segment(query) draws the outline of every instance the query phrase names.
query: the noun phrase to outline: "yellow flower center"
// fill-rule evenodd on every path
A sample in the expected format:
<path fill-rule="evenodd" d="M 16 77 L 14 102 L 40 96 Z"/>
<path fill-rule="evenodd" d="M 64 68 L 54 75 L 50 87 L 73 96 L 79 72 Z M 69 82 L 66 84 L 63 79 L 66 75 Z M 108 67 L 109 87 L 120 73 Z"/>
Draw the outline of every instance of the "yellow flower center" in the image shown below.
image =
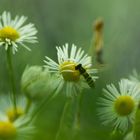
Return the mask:
<path fill-rule="evenodd" d="M 23 109 L 18 107 L 16 111 L 12 108 L 8 110 L 7 111 L 7 115 L 10 121 L 12 122 L 18 118 L 19 117 L 23 115 L 24 114 L 24 110 Z"/>
<path fill-rule="evenodd" d="M 130 114 L 133 110 L 135 105 L 135 103 L 131 96 L 123 95 L 125 96 L 122 96 L 118 97 L 116 101 L 115 102 L 114 107 L 115 105 L 115 111 L 121 116 L 126 116 Z"/>
<path fill-rule="evenodd" d="M 4 40 L 7 39 L 11 39 L 9 40 L 14 41 L 20 37 L 19 33 L 13 28 L 9 26 L 5 26 L 7 27 L 2 27 L 4 28 L 0 29 L 0 39 Z"/>
<path fill-rule="evenodd" d="M 7 139 L 11 139 L 15 137 L 16 135 L 16 129 L 14 125 L 10 122 L 4 122 L 0 121 L 0 139 L 5 139 L 3 140 Z"/>
<path fill-rule="evenodd" d="M 67 61 L 63 63 L 60 67 L 60 71 L 64 79 L 64 80 L 68 81 L 72 81 L 75 82 L 79 80 L 80 76 L 80 72 L 77 70 L 75 70 L 75 66 L 78 65 L 76 63 L 69 61 Z"/>

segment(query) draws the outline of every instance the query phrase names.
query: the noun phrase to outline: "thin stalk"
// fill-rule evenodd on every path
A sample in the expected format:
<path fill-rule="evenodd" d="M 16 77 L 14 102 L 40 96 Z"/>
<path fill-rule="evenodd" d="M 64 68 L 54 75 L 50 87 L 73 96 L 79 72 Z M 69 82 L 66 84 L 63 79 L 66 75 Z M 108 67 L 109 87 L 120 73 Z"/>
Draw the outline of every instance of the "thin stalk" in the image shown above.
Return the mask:
<path fill-rule="evenodd" d="M 77 106 L 76 110 L 75 119 L 73 130 L 72 140 L 73 139 L 77 139 L 78 137 L 79 132 L 81 125 L 80 127 L 81 123 L 81 119 L 80 121 L 81 117 L 81 109 L 83 97 L 83 93 L 79 94 L 79 96 L 77 98 L 76 103 L 77 101 Z"/>
<path fill-rule="evenodd" d="M 25 126 L 29 124 L 33 123 L 36 118 L 40 113 L 42 110 L 44 106 L 45 105 L 49 103 L 54 97 L 55 96 L 51 96 L 49 97 L 44 99 L 35 111 L 35 113 L 34 111 L 31 117 L 27 122 L 22 125 L 23 126 Z M 27 105 L 28 105 L 28 104 L 27 103 Z M 27 106 L 26 105 L 26 107 L 27 107 Z"/>
<path fill-rule="evenodd" d="M 45 105 L 49 103 L 54 97 L 53 94 L 48 97 L 44 98 L 44 99 L 40 104 L 33 114 L 32 115 L 31 120 L 30 118 L 30 122 L 33 122 L 34 120 L 38 115 L 38 113 L 39 115 Z"/>
<path fill-rule="evenodd" d="M 11 48 L 12 47 L 9 47 L 6 53 L 7 57 L 8 69 L 9 77 L 11 86 L 12 94 L 13 102 L 13 106 L 16 114 L 17 111 L 16 98 L 16 91 L 15 80 L 13 67 L 12 63 Z"/>
<path fill-rule="evenodd" d="M 26 104 L 25 113 L 29 113 L 28 112 L 31 106 L 32 102 L 29 98 L 26 98 L 27 102 Z"/>
<path fill-rule="evenodd" d="M 69 106 L 69 100 L 70 102 L 71 98 L 68 98 L 65 102 L 64 107 L 62 111 L 62 115 L 61 116 L 59 125 L 58 130 L 56 134 L 55 140 L 58 140 L 60 133 L 62 129 L 65 116 L 65 114 L 67 110 L 68 104 Z"/>
<path fill-rule="evenodd" d="M 80 128 L 80 124 L 81 112 L 81 108 L 82 104 L 83 94 L 81 93 L 78 97 L 78 104 L 77 108 L 76 117 L 75 125 L 78 130 Z"/>

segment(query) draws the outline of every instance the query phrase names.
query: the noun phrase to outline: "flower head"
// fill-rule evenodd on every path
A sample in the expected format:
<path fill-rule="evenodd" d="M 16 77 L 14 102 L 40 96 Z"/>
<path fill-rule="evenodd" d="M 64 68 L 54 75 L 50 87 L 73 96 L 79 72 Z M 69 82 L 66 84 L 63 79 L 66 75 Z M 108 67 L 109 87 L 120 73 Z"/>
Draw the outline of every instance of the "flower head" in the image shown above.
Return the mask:
<path fill-rule="evenodd" d="M 15 139 L 18 140 L 24 140 L 29 138 L 34 134 L 35 130 L 35 128 L 32 123 L 29 123 L 29 119 L 31 119 L 27 116 L 23 116 L 23 117 L 17 119 L 16 121 L 12 122 L 8 120 L 3 120 L 0 116 L 0 139 L 9 140 Z"/>
<path fill-rule="evenodd" d="M 33 135 L 35 132 L 36 131 L 35 128 L 34 124 L 31 122 L 30 123 L 31 118 L 27 115 L 26 115 L 24 116 L 23 116 L 18 119 L 13 123 L 17 131 L 16 136 L 17 140 L 26 140 L 24 139 L 28 140 L 29 139 L 30 140 Z"/>
<path fill-rule="evenodd" d="M 10 139 L 15 138 L 16 134 L 16 129 L 12 122 L 6 121 L 0 121 L 0 138 L 3 139 Z"/>
<path fill-rule="evenodd" d="M 113 84 L 109 85 L 107 85 L 107 89 L 108 90 L 104 89 L 104 97 L 102 97 L 100 98 L 98 103 L 100 106 L 100 108 L 98 110 L 98 114 L 104 125 L 108 124 L 112 125 L 115 129 L 118 129 L 124 132 L 126 132 L 133 122 L 134 121 L 136 109 L 140 98 L 140 90 L 137 85 L 132 82 L 131 82 L 128 80 L 124 79 L 119 82 L 119 90 L 117 90 L 115 86 Z"/>
<path fill-rule="evenodd" d="M 19 44 L 20 45 L 27 49 L 27 50 L 31 50 L 24 44 L 27 43 L 36 43 L 37 41 L 36 42 L 37 37 L 35 36 L 37 32 L 36 27 L 35 29 L 34 24 L 30 23 L 26 25 L 24 25 L 24 24 L 27 19 L 27 17 L 21 16 L 22 17 L 16 16 L 14 20 L 13 18 L 12 20 L 11 15 L 9 12 L 3 12 L 1 16 L 0 17 L 0 46 L 4 46 L 6 50 L 10 47 L 12 47 L 12 50 L 14 54 L 17 50 Z"/>
<path fill-rule="evenodd" d="M 78 64 L 82 64 L 82 66 L 86 71 L 88 74 L 92 76 L 93 80 L 94 80 L 98 77 L 91 75 L 97 72 L 97 70 L 96 69 L 92 69 L 92 64 L 91 57 L 86 54 L 85 55 L 84 49 L 83 51 L 80 47 L 79 49 L 73 44 L 71 48 L 67 45 L 69 44 L 66 44 L 62 47 L 56 47 L 57 51 L 58 63 L 57 63 L 48 57 L 46 55 L 46 60 L 43 61 L 46 63 L 45 67 L 49 68 L 50 72 L 54 72 L 56 74 L 56 78 L 57 78 L 55 83 L 58 83 L 58 91 L 62 90 L 63 88 L 67 96 L 77 95 L 77 93 L 82 92 L 80 91 L 84 88 L 87 88 L 88 86 L 86 81 L 80 73 L 78 69 L 77 71 L 75 68 Z M 70 48 L 70 53 L 69 51 Z"/>
<path fill-rule="evenodd" d="M 1 115 L 3 119 L 4 117 L 6 121 L 7 119 L 12 122 L 21 117 L 22 116 L 24 116 L 26 112 L 26 108 L 27 102 L 25 97 L 21 96 L 20 95 L 17 99 L 17 107 L 15 112 L 15 109 L 13 107 L 13 103 L 11 98 L 8 96 L 2 96 L 0 99 L 0 115 L 1 113 L 0 117 Z M 29 113 L 30 114 L 32 113 L 33 109 L 31 106 Z"/>
<path fill-rule="evenodd" d="M 24 140 L 31 136 L 34 132 L 34 127 L 32 121 L 31 122 L 33 108 L 31 106 L 29 112 L 26 112 L 26 101 L 24 97 L 22 96 L 18 97 L 17 104 L 17 109 L 13 108 L 13 103 L 10 97 L 8 96 L 2 96 L 0 99 L 0 139 L 9 140 L 15 139 L 18 140 Z"/>

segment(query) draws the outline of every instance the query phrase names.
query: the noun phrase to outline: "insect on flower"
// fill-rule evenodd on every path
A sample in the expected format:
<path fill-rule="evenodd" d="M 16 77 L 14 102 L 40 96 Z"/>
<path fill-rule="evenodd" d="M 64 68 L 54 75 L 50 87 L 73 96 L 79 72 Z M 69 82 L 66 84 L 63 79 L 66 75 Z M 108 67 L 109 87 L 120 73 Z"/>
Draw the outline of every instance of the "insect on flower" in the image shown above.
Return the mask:
<path fill-rule="evenodd" d="M 49 69 L 49 71 L 54 73 L 56 75 L 56 79 L 54 83 L 56 83 L 57 88 L 57 92 L 55 93 L 59 93 L 61 91 L 66 94 L 67 97 L 71 97 L 80 93 L 81 93 L 82 90 L 89 87 L 85 79 L 81 75 L 79 70 L 77 69 L 76 71 L 75 67 L 79 64 L 81 64 L 89 75 L 95 80 L 99 77 L 94 75 L 97 71 L 96 69 L 92 69 L 92 57 L 85 53 L 85 51 L 81 48 L 79 48 L 75 45 L 74 44 L 71 46 L 67 43 L 61 47 L 57 47 L 56 50 L 57 48 L 58 63 L 57 63 L 48 57 L 46 55 L 46 60 L 43 61 L 46 63 L 45 67 Z"/>
<path fill-rule="evenodd" d="M 94 88 L 95 84 L 94 86 L 94 81 L 91 76 L 87 73 L 86 69 L 83 68 L 82 64 L 77 64 L 79 65 L 75 66 L 75 70 L 79 70 L 80 74 L 84 77 L 88 84 L 91 88 Z"/>

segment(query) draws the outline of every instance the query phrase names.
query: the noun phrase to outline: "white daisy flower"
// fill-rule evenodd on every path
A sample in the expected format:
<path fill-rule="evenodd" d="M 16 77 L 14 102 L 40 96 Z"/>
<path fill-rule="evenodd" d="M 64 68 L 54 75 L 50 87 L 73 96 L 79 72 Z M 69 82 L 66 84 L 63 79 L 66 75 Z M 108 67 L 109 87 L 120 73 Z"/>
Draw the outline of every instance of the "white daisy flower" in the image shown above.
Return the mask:
<path fill-rule="evenodd" d="M 57 91 L 55 92 L 57 93 L 62 89 L 64 90 L 67 96 L 77 95 L 83 88 L 86 88 L 90 86 L 88 86 L 86 81 L 80 73 L 80 71 L 75 69 L 75 67 L 79 64 L 83 65 L 82 66 L 90 76 L 92 76 L 93 81 L 94 80 L 98 77 L 93 75 L 93 74 L 97 72 L 97 70 L 96 69 L 92 69 L 92 61 L 91 57 L 86 54 L 85 55 L 84 49 L 83 51 L 80 47 L 79 50 L 73 43 L 72 47 L 69 47 L 68 44 L 66 44 L 62 47 L 56 47 L 57 51 L 58 63 L 57 63 L 48 57 L 46 55 L 46 60 L 43 61 L 46 63 L 45 67 L 46 67 L 51 71 L 49 72 L 54 72 L 56 75 L 56 82 L 54 82 L 58 87 Z M 70 48 L 70 53 L 69 51 Z"/>
<path fill-rule="evenodd" d="M 134 70 L 133 71 L 132 75 L 129 76 L 129 79 L 134 82 L 140 85 L 140 75 L 136 72 L 138 71 Z"/>
<path fill-rule="evenodd" d="M 16 108 L 17 108 L 16 112 L 15 109 L 13 107 L 13 103 L 11 98 L 9 97 L 11 96 L 2 96 L 0 99 L 0 115 L 1 113 L 0 117 L 1 115 L 3 119 L 4 117 L 7 121 L 7 119 L 12 122 L 16 120 L 18 118 L 26 114 L 27 113 L 31 115 L 34 109 L 32 105 L 31 107 L 30 105 L 29 112 L 26 112 L 27 103 L 28 103 L 25 97 L 23 96 L 19 96 L 17 99 L 17 103 Z"/>
<path fill-rule="evenodd" d="M 20 16 L 16 16 L 14 20 L 13 18 L 12 20 L 11 15 L 9 12 L 3 12 L 1 16 L 0 17 L 0 46 L 4 46 L 6 51 L 9 47 L 12 47 L 12 51 L 14 54 L 17 50 L 19 44 L 20 45 L 27 49 L 27 50 L 31 50 L 24 44 L 27 43 L 36 43 L 37 41 L 37 37 L 35 36 L 37 32 L 36 27 L 35 29 L 34 24 L 30 23 L 26 25 L 24 25 L 24 24 L 27 19 L 28 18 L 24 16 L 18 17 Z"/>
<path fill-rule="evenodd" d="M 26 140 L 24 139 L 28 140 L 34 133 L 35 132 L 35 128 L 32 123 L 29 123 L 30 118 L 28 116 L 24 116 L 20 118 L 13 122 L 12 122 L 8 120 L 2 119 L 2 117 L 1 117 L 0 118 L 0 139 L 5 140 L 5 139 L 8 140 L 13 140 L 11 139 L 18 140 Z M 0 113 L 0 117 L 1 115 Z"/>
<path fill-rule="evenodd" d="M 122 132 L 126 132 L 133 122 L 135 115 L 136 109 L 139 102 L 140 96 L 140 90 L 137 85 L 132 82 L 131 82 L 128 80 L 124 79 L 119 82 L 119 90 L 117 90 L 115 86 L 113 84 L 109 85 L 107 85 L 107 89 L 104 89 L 104 93 L 103 95 L 104 97 L 99 98 L 98 104 L 100 105 L 100 108 L 98 108 L 98 115 L 104 125 L 111 125 L 115 128 L 113 129 L 118 129 L 122 131 Z"/>
<path fill-rule="evenodd" d="M 33 135 L 36 131 L 36 129 L 34 125 L 33 126 L 33 122 L 30 122 L 31 118 L 29 116 L 25 115 L 26 116 L 21 117 L 14 122 L 14 124 L 17 130 L 16 139 L 17 140 L 26 140 L 24 139 L 28 140 L 29 139 L 30 140 Z"/>

